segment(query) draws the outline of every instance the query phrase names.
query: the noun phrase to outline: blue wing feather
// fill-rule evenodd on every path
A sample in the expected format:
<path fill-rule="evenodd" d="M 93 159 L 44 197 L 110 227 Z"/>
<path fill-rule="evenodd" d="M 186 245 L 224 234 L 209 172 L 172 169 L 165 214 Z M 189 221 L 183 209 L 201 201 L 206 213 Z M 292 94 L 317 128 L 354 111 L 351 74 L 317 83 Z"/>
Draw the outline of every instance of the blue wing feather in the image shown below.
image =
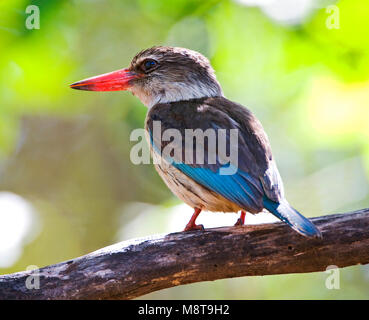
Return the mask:
<path fill-rule="evenodd" d="M 208 168 L 200 167 L 193 167 L 187 164 L 173 162 L 172 165 L 197 182 L 209 189 L 221 195 L 227 199 L 237 204 L 242 208 L 257 208 L 259 207 L 256 200 L 261 196 L 256 194 L 257 190 L 251 185 L 248 182 L 244 177 L 247 173 L 240 174 L 237 172 L 232 175 L 220 175 L 219 170 L 215 172 Z"/>
<path fill-rule="evenodd" d="M 208 189 L 221 195 L 225 198 L 237 204 L 242 208 L 247 208 L 250 210 L 257 212 L 262 208 L 258 200 L 262 199 L 263 194 L 259 191 L 262 190 L 261 182 L 254 178 L 249 174 L 238 169 L 234 170 L 235 173 L 231 175 L 220 175 L 219 170 L 228 166 L 229 165 L 218 165 L 218 169 L 215 172 L 205 164 L 201 167 L 195 167 L 188 164 L 175 162 L 172 158 L 167 158 L 166 161 L 195 181 Z M 155 144 L 151 132 L 150 133 L 151 144 L 155 152 L 159 152 L 159 148 Z"/>

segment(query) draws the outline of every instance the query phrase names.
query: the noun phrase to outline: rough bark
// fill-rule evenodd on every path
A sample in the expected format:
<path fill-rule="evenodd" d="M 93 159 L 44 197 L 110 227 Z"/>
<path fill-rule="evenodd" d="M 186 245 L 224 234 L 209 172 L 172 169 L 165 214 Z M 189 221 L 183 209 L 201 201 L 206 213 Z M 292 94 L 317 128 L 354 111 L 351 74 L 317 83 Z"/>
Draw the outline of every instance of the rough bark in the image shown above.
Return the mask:
<path fill-rule="evenodd" d="M 122 242 L 72 260 L 49 266 L 36 270 L 0 276 L 0 299 L 131 299 L 158 290 L 183 284 L 234 277 L 324 271 L 330 265 L 341 267 L 369 263 L 369 208 L 355 212 L 325 216 L 312 219 L 322 232 L 324 239 L 308 239 L 301 236 L 282 223 L 278 223 L 237 227 L 225 227 L 185 233 L 176 233 L 155 236 Z M 40 289 L 27 289 L 26 283 L 37 284 L 31 277 L 40 276 Z"/>

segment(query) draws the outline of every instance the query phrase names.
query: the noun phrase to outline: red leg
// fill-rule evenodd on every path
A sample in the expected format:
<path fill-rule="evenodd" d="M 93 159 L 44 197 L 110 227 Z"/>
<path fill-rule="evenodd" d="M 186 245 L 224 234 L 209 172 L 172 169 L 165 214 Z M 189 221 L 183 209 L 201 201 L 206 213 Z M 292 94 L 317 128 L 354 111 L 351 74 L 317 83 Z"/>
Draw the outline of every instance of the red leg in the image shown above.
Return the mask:
<path fill-rule="evenodd" d="M 246 213 L 245 211 L 241 211 L 241 213 L 240 217 L 237 221 L 235 225 L 236 226 L 243 226 L 245 223 L 245 219 Z"/>
<path fill-rule="evenodd" d="M 184 231 L 199 230 L 204 230 L 204 229 L 203 225 L 196 225 L 195 221 L 201 212 L 201 209 L 197 208 L 195 208 L 195 210 L 190 220 L 186 226 L 184 230 Z"/>

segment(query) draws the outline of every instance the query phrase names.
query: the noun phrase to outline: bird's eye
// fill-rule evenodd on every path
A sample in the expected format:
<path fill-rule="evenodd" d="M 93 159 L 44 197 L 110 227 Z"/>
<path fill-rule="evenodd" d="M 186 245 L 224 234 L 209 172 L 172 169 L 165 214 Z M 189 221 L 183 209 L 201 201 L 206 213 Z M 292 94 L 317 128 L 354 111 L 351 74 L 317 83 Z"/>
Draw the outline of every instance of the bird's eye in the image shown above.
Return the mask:
<path fill-rule="evenodd" d="M 158 64 L 157 61 L 156 61 L 152 59 L 148 59 L 144 61 L 142 66 L 144 71 L 146 72 L 151 70 L 155 68 Z"/>

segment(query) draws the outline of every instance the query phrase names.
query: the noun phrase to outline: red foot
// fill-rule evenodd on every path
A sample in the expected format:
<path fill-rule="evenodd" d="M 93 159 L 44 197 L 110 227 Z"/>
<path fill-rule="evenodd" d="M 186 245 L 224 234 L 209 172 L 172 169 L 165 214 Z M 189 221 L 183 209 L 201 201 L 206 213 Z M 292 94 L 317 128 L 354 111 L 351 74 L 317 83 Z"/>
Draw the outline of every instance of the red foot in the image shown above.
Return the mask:
<path fill-rule="evenodd" d="M 200 230 L 204 230 L 204 226 L 202 225 L 196 225 L 196 223 L 195 222 L 198 216 L 201 212 L 201 209 L 197 208 L 195 208 L 195 211 L 190 220 L 186 226 L 184 230 L 185 231 Z"/>
<path fill-rule="evenodd" d="M 195 224 L 191 225 L 187 224 L 184 230 L 185 231 L 201 230 L 204 230 L 204 226 L 202 224 L 198 225 Z"/>
<path fill-rule="evenodd" d="M 245 211 L 241 211 L 241 213 L 240 217 L 235 224 L 235 226 L 243 226 L 245 223 L 245 219 L 246 213 Z"/>

